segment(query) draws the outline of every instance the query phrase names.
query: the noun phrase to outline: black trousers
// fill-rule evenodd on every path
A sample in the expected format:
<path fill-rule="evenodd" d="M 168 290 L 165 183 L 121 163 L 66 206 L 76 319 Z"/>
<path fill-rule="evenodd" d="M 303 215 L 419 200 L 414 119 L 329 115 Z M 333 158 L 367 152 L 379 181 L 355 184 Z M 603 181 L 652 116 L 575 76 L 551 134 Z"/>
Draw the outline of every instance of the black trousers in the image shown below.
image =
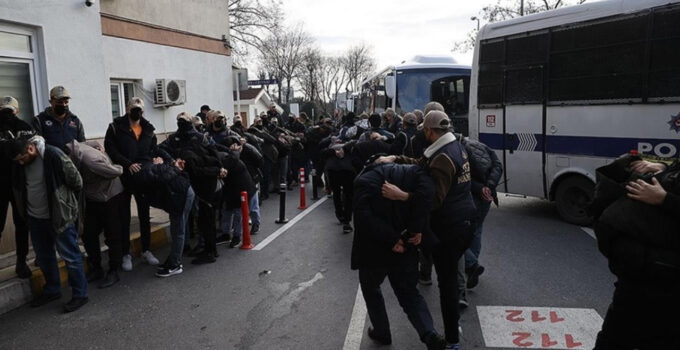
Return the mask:
<path fill-rule="evenodd" d="M 11 189 L 10 184 L 0 184 L 3 187 L 0 190 L 0 237 L 5 225 L 6 221 L 9 204 L 11 204 L 15 233 L 16 252 L 17 260 L 24 261 L 28 255 L 29 247 L 28 229 L 26 221 L 20 214 L 21 207 L 18 209 Z"/>
<path fill-rule="evenodd" d="M 680 349 L 680 337 L 677 332 L 680 328 L 680 286 L 651 284 L 650 281 L 619 279 L 615 284 L 613 299 L 609 307 L 601 330 L 598 334 L 594 350 L 612 350 L 637 349 L 641 350 L 664 349 Z"/>
<path fill-rule="evenodd" d="M 121 219 L 123 236 L 122 234 L 122 249 L 123 255 L 130 254 L 130 238 L 131 208 L 131 198 L 134 194 L 136 204 L 140 228 L 142 252 L 146 251 L 150 249 L 150 206 L 143 194 L 134 192 L 128 189 L 123 192 L 123 195 L 122 201 L 124 206 L 123 215 Z"/>
<path fill-rule="evenodd" d="M 123 251 L 122 250 L 123 232 L 121 223 L 121 219 L 124 215 L 126 208 L 124 204 L 124 196 L 122 193 L 104 202 L 98 202 L 87 200 L 85 207 L 84 232 L 82 237 L 88 257 L 87 259 L 91 266 L 95 268 L 101 268 L 101 253 L 99 235 L 103 229 L 105 237 L 105 242 L 108 247 L 109 265 L 109 270 L 118 270 L 122 262 Z"/>
<path fill-rule="evenodd" d="M 198 204 L 199 208 L 198 213 L 198 223 L 204 242 L 204 252 L 214 254 L 217 252 L 216 247 L 216 211 L 219 203 L 217 202 L 208 201 L 198 198 Z"/>
<path fill-rule="evenodd" d="M 405 265 L 379 269 L 359 269 L 359 279 L 362 292 L 367 308 L 368 315 L 377 334 L 381 336 L 391 336 L 388 318 L 383 297 L 380 286 L 386 277 L 387 277 L 400 305 L 421 339 L 434 330 L 433 321 L 427 305 L 424 299 L 417 289 L 418 272 L 417 267 L 417 255 L 411 251 L 405 258 L 409 260 Z"/>
<path fill-rule="evenodd" d="M 330 185 L 333 195 L 333 199 L 336 215 L 338 218 L 342 218 L 343 223 L 350 223 L 352 216 L 353 184 L 355 174 L 351 171 L 332 171 L 328 171 Z"/>
<path fill-rule="evenodd" d="M 440 243 L 434 246 L 432 253 L 433 260 L 437 275 L 443 321 L 445 329 L 445 338 L 448 343 L 459 343 L 458 323 L 460 318 L 458 285 L 457 281 L 458 275 L 458 261 L 469 246 L 475 229 L 474 225 L 472 223 L 462 226 L 448 229 L 447 232 L 435 232 L 440 239 Z"/>

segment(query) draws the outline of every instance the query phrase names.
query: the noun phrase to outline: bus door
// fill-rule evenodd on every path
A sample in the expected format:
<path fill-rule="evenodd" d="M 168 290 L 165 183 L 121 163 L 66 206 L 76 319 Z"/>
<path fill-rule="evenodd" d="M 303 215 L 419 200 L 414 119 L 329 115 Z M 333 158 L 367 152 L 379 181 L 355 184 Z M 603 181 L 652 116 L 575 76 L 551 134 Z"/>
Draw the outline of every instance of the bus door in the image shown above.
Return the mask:
<path fill-rule="evenodd" d="M 543 85 L 543 67 L 525 67 L 513 70 L 509 69 L 504 73 L 506 77 L 504 117 L 504 154 L 506 190 L 510 193 L 519 193 L 544 198 L 544 122 Z"/>

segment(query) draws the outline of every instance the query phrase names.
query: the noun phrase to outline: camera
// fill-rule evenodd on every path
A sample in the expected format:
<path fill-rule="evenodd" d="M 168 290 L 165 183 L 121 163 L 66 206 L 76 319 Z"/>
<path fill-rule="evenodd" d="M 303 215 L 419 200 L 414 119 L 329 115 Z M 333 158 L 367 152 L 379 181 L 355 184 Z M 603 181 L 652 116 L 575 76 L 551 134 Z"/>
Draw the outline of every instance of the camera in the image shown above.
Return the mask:
<path fill-rule="evenodd" d="M 95 2 L 95 0 L 86 0 L 85 2 L 86 6 L 91 7 Z"/>

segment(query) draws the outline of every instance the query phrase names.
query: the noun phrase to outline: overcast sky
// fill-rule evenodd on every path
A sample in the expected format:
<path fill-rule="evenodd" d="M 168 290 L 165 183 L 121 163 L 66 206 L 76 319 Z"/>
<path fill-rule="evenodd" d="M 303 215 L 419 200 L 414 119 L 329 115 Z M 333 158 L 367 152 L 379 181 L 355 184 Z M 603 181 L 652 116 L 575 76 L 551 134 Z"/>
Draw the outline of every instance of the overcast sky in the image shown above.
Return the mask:
<path fill-rule="evenodd" d="M 347 48 L 354 44 L 364 42 L 370 45 L 379 68 L 400 63 L 416 55 L 423 54 L 453 55 L 460 63 L 471 64 L 472 52 L 464 54 L 450 52 L 454 42 L 464 39 L 469 31 L 476 27 L 477 23 L 469 18 L 476 16 L 484 5 L 496 1 L 490 0 L 378 0 L 283 0 L 285 23 L 291 25 L 301 22 L 305 28 L 315 39 L 320 49 L 329 54 L 340 54 Z"/>

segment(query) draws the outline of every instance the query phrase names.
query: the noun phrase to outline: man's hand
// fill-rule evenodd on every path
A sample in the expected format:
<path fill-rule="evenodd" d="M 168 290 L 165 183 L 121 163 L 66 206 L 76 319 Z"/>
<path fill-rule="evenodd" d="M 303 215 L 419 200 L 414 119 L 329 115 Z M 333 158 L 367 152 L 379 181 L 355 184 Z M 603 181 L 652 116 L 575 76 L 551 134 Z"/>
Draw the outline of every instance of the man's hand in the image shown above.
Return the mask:
<path fill-rule="evenodd" d="M 227 169 L 221 168 L 218 176 L 220 179 L 224 179 L 227 175 L 228 173 Z"/>
<path fill-rule="evenodd" d="M 394 163 L 396 159 L 396 156 L 392 155 L 390 156 L 382 156 L 377 158 L 374 162 L 376 164 Z"/>
<path fill-rule="evenodd" d="M 642 174 L 651 173 L 655 174 L 663 171 L 666 169 L 666 165 L 662 163 L 651 162 L 643 160 L 638 161 L 631 162 L 631 169 L 633 173 L 638 174 Z"/>
<path fill-rule="evenodd" d="M 408 242 L 413 245 L 416 246 L 420 244 L 422 240 L 422 233 L 416 233 L 410 238 L 409 238 Z"/>
<path fill-rule="evenodd" d="M 488 187 L 484 186 L 482 189 L 481 196 L 484 201 L 491 202 L 493 201 L 493 197 L 491 189 Z"/>
<path fill-rule="evenodd" d="M 160 157 L 157 157 L 153 158 L 153 163 L 154 165 L 163 164 L 164 162 L 162 158 Z"/>
<path fill-rule="evenodd" d="M 134 164 L 130 165 L 128 169 L 131 174 L 134 174 L 140 171 L 141 169 L 141 164 L 139 163 L 132 163 Z"/>
<path fill-rule="evenodd" d="M 664 204 L 663 203 L 667 194 L 656 178 L 652 178 L 652 183 L 651 185 L 641 179 L 630 183 L 626 187 L 629 198 L 640 201 L 647 204 L 656 205 Z"/>
<path fill-rule="evenodd" d="M 401 239 L 393 246 L 392 251 L 396 253 L 404 253 L 405 251 L 405 249 L 403 241 Z"/>
<path fill-rule="evenodd" d="M 397 186 L 392 184 L 386 181 L 382 186 L 382 196 L 387 199 L 392 200 L 403 201 L 407 201 L 409 197 L 408 193 L 403 191 Z"/>
<path fill-rule="evenodd" d="M 240 138 L 239 141 L 240 144 L 242 145 L 246 144 L 247 140 L 244 138 Z"/>
<path fill-rule="evenodd" d="M 235 143 L 234 143 L 230 145 L 230 150 L 237 152 L 241 152 L 242 148 L 242 145 Z"/>
<path fill-rule="evenodd" d="M 382 140 L 382 135 L 376 132 L 371 132 L 369 136 L 370 139 L 373 140 Z"/>
<path fill-rule="evenodd" d="M 180 170 L 183 171 L 185 167 L 185 163 L 186 164 L 184 160 L 179 158 L 175 160 L 174 165 L 176 167 Z"/>

